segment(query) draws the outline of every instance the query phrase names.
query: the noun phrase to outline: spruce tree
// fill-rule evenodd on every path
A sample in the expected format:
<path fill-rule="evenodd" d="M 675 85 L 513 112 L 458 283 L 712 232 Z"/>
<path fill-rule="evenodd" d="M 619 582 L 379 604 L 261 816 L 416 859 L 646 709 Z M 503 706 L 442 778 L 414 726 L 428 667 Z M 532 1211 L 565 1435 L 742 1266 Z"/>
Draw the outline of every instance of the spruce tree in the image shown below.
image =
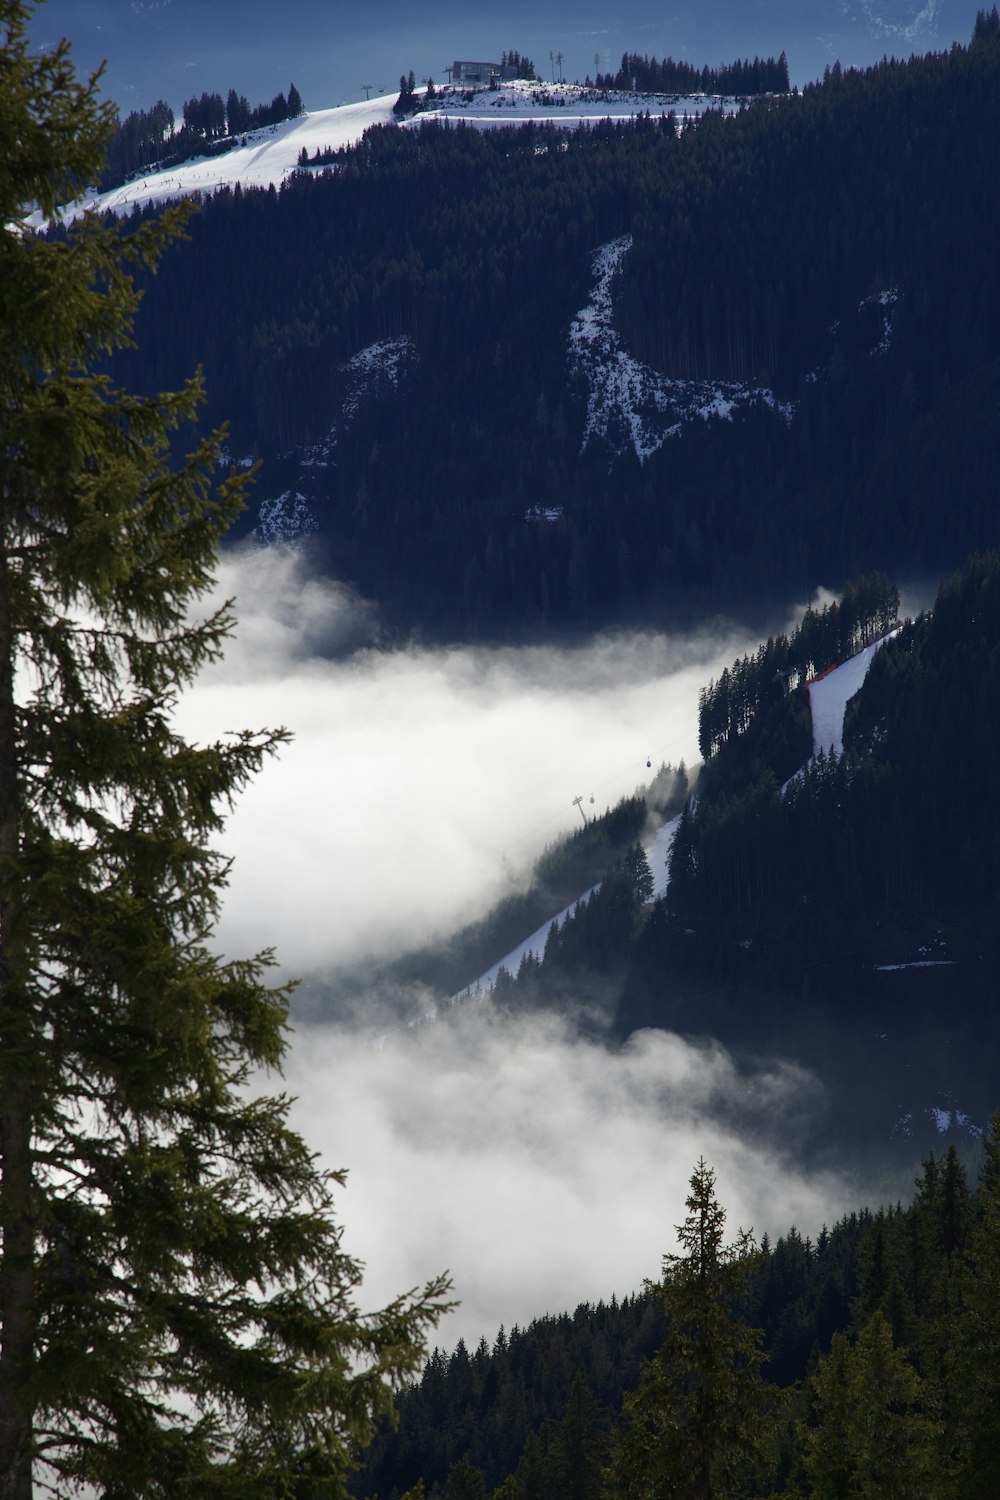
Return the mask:
<path fill-rule="evenodd" d="M 750 1234 L 741 1230 L 734 1244 L 724 1244 L 725 1211 L 716 1197 L 714 1172 L 700 1159 L 690 1181 L 685 1222 L 676 1228 L 682 1253 L 664 1256 L 663 1301 L 668 1320 L 667 1340 L 644 1368 L 638 1389 L 625 1397 L 621 1426 L 607 1475 L 606 1496 L 639 1500 L 667 1494 L 675 1500 L 741 1500 L 764 1465 L 767 1446 L 774 1428 L 761 1375 L 761 1334 L 738 1320 L 737 1305 L 758 1256 Z"/>
<path fill-rule="evenodd" d="M 285 1044 L 287 990 L 267 985 L 268 955 L 223 961 L 209 945 L 228 863 L 212 846 L 226 806 L 284 735 L 244 732 L 204 747 L 185 742 L 172 721 L 178 691 L 225 647 L 230 610 L 191 618 L 211 580 L 218 542 L 242 504 L 237 481 L 214 484 L 219 437 L 198 443 L 186 461 L 169 453 L 170 431 L 195 413 L 200 387 L 148 400 L 123 393 L 93 366 L 127 341 L 136 304 L 129 267 L 153 266 L 184 214 L 125 229 L 86 219 L 66 235 L 43 237 L 27 227 L 32 207 L 47 215 L 99 177 L 114 111 L 76 79 L 66 45 L 32 56 L 26 36 L 29 0 L 0 0 L 0 1119 L 0 1496 L 100 1494 L 106 1497 L 344 1495 L 354 1454 L 392 1404 L 392 1386 L 421 1363 L 423 1332 L 441 1313 L 441 1280 L 373 1315 L 357 1311 L 358 1264 L 342 1250 L 333 1197 L 343 1175 L 325 1172 L 287 1122 L 287 1100 L 248 1088 L 262 1070 L 279 1068 Z"/>
<path fill-rule="evenodd" d="M 902 1350 L 894 1348 L 891 1325 L 879 1310 L 863 1328 L 854 1347 L 841 1332 L 834 1334 L 829 1355 L 822 1359 L 811 1381 L 815 1410 L 815 1425 L 805 1432 L 804 1468 L 814 1500 L 930 1500 L 941 1492 L 938 1445 L 941 1431 L 929 1414 L 927 1390 Z"/>
<path fill-rule="evenodd" d="M 1000 1483 L 1000 1110 L 996 1110 L 983 1137 L 985 1157 L 976 1194 L 978 1221 L 970 1238 L 969 1261 L 962 1277 L 964 1306 L 955 1326 L 953 1343 L 947 1357 L 949 1407 L 956 1414 L 959 1433 L 959 1491 L 964 1500 L 984 1500 L 997 1494 Z"/>

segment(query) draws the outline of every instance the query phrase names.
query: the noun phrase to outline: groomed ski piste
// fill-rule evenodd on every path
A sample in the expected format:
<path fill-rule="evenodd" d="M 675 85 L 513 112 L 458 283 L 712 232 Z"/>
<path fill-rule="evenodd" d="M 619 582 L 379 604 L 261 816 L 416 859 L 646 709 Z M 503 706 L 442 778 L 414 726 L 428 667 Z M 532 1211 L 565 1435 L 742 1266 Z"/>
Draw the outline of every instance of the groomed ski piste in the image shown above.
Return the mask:
<path fill-rule="evenodd" d="M 516 80 L 495 88 L 440 88 L 433 105 L 400 122 L 392 111 L 398 96 L 394 91 L 366 101 L 306 112 L 294 119 L 243 134 L 233 148 L 217 156 L 196 157 L 174 166 L 140 175 L 121 186 L 80 200 L 61 215 L 66 222 L 88 210 L 126 215 L 137 209 L 193 195 L 210 195 L 224 188 L 278 188 L 298 171 L 317 173 L 332 170 L 329 165 L 299 166 L 303 150 L 308 158 L 356 145 L 370 127 L 383 124 L 418 129 L 424 121 L 445 120 L 479 129 L 495 129 L 533 122 L 568 129 L 583 127 L 608 119 L 623 120 L 646 115 L 655 118 L 674 113 L 680 126 L 710 109 L 736 114 L 748 101 L 736 98 L 701 94 L 686 96 L 597 90 L 573 84 L 549 84 Z M 427 89 L 418 87 L 414 95 L 422 104 Z"/>
<path fill-rule="evenodd" d="M 847 703 L 863 686 L 873 655 L 897 632 L 893 631 L 867 646 L 843 663 L 811 680 L 807 685 L 809 695 L 812 723 L 814 756 L 832 751 L 839 756 L 843 753 L 843 729 Z"/>

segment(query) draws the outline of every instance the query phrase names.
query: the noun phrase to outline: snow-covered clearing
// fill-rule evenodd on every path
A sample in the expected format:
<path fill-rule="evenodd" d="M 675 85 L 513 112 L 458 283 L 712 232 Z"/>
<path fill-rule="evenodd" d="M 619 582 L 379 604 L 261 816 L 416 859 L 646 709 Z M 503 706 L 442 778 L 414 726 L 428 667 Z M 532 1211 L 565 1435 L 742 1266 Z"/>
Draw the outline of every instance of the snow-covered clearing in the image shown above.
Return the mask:
<path fill-rule="evenodd" d="M 417 121 L 427 118 L 457 120 L 483 129 L 535 121 L 570 129 L 608 119 L 630 119 L 640 115 L 658 118 L 674 113 L 679 127 L 709 110 L 737 113 L 748 102 L 735 97 L 699 94 L 683 95 L 594 89 L 575 84 L 514 80 L 493 89 L 484 87 L 473 90 L 451 87 L 440 90 L 436 105 L 416 117 Z"/>
<path fill-rule="evenodd" d="M 788 421 L 793 408 L 779 405 L 772 391 L 731 382 L 671 379 L 633 358 L 625 349 L 613 321 L 612 287 L 634 242 L 629 234 L 601 246 L 593 260 L 594 287 L 588 301 L 571 322 L 568 347 L 570 371 L 583 375 L 590 389 L 581 452 L 595 439 L 606 441 L 617 454 L 630 445 L 642 464 L 670 438 L 680 433 L 685 424 L 717 418 L 731 421 L 736 409 L 762 405 L 779 409 Z"/>

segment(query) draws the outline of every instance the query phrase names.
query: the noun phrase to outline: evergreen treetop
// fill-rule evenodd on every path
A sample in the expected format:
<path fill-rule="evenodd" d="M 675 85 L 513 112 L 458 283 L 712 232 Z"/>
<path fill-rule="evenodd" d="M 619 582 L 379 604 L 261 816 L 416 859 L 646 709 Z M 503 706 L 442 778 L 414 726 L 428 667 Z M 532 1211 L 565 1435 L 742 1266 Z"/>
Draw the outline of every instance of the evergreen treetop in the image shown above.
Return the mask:
<path fill-rule="evenodd" d="M 741 1230 L 733 1244 L 724 1244 L 725 1211 L 715 1195 L 715 1174 L 701 1158 L 691 1176 L 685 1221 L 677 1227 L 679 1251 L 664 1255 L 663 1303 L 667 1318 L 666 1341 L 644 1368 L 638 1389 L 626 1395 L 609 1471 L 606 1495 L 634 1500 L 665 1493 L 679 1500 L 733 1500 L 746 1494 L 748 1481 L 761 1462 L 771 1427 L 760 1369 L 764 1361 L 760 1332 L 743 1324 L 736 1315 L 736 1299 L 745 1290 L 758 1254 L 750 1232 Z"/>

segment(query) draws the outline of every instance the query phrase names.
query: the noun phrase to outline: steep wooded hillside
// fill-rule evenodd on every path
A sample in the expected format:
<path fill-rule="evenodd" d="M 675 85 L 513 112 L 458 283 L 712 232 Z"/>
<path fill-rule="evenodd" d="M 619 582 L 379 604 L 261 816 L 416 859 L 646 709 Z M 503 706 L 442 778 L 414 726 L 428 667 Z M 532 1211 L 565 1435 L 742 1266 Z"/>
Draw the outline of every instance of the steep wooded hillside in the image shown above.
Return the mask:
<path fill-rule="evenodd" d="M 483 1340 L 473 1353 L 462 1343 L 448 1356 L 435 1351 L 420 1380 L 399 1397 L 400 1430 L 380 1434 L 357 1481 L 357 1495 L 424 1500 L 600 1500 L 652 1494 L 803 1500 L 837 1495 L 986 1500 L 997 1477 L 997 1308 L 989 1289 L 998 1259 L 1000 1113 L 972 1157 L 981 1180 L 971 1192 L 966 1167 L 956 1149 L 923 1158 L 911 1203 L 850 1214 L 812 1240 L 795 1229 L 738 1257 L 720 1243 L 725 1212 L 712 1193 L 713 1173 L 699 1162 L 679 1235 L 689 1254 L 664 1256 L 664 1279 L 635 1298 L 588 1306 Z M 696 1268 L 719 1285 L 710 1325 L 693 1320 L 701 1287 Z M 701 1253 L 692 1231 L 700 1230 L 715 1252 Z M 719 1417 L 698 1424 L 705 1405 Z M 686 1466 L 701 1468 L 686 1484 Z"/>
<path fill-rule="evenodd" d="M 676 624 L 722 608 L 748 611 L 880 567 L 900 578 L 934 572 L 995 539 L 995 491 L 1000 472 L 1000 282 L 997 175 L 988 170 L 1000 69 L 1000 40 L 990 30 L 965 49 L 856 73 L 834 69 L 825 83 L 680 132 L 668 116 L 565 133 L 535 126 L 489 133 L 449 126 L 375 130 L 320 177 L 304 174 L 281 190 L 222 194 L 204 205 L 184 246 L 149 287 L 126 379 L 163 389 L 200 359 L 212 394 L 208 416 L 232 422 L 234 458 L 255 452 L 265 460 L 258 487 L 263 534 L 280 535 L 282 517 L 325 543 L 327 567 L 379 601 L 390 624 L 435 635 L 521 636 L 639 621 Z M 599 274 L 597 251 L 613 243 L 621 248 Z"/>

